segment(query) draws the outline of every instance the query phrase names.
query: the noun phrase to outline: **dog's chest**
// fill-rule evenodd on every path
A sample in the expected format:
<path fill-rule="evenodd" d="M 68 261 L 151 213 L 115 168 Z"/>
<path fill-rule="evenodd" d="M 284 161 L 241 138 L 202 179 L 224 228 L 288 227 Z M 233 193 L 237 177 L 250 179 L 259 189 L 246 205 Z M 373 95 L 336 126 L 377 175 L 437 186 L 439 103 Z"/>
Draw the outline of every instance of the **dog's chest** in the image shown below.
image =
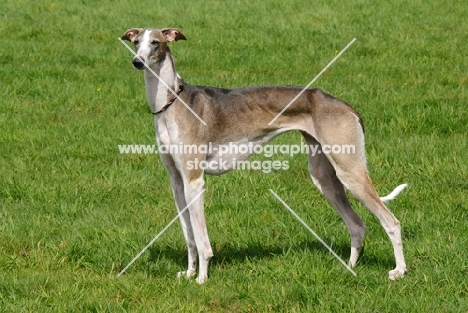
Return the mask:
<path fill-rule="evenodd" d="M 156 139 L 158 146 L 168 146 L 172 143 L 171 142 L 169 134 L 169 129 L 168 131 L 166 120 L 164 116 L 160 116 L 162 117 L 155 117 L 155 122 L 154 120 L 155 125 Z"/>

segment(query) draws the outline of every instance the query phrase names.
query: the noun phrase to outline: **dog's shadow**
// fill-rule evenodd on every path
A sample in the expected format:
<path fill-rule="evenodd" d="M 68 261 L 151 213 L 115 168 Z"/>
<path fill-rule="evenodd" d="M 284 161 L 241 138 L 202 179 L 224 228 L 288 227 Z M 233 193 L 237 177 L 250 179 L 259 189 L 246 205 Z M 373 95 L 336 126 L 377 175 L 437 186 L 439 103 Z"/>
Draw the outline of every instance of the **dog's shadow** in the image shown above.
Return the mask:
<path fill-rule="evenodd" d="M 286 246 L 266 246 L 261 243 L 250 243 L 247 247 L 227 246 L 218 246 L 214 243 L 213 248 L 214 256 L 210 262 L 210 266 L 217 267 L 224 267 L 235 264 L 257 260 L 268 259 L 291 253 L 303 252 L 313 254 L 331 254 L 320 242 L 314 241 L 307 241 L 305 242 L 296 243 Z M 148 262 L 152 263 L 156 263 L 161 260 L 165 260 L 178 266 L 183 270 L 187 264 L 187 250 L 182 247 L 157 246 L 149 249 L 149 255 Z M 383 267 L 384 268 L 389 268 L 394 265 L 394 261 L 391 256 L 385 257 L 378 255 L 366 255 L 363 247 L 358 264 Z M 348 244 L 337 244 L 332 247 L 333 251 L 346 262 L 349 258 L 350 248 Z"/>

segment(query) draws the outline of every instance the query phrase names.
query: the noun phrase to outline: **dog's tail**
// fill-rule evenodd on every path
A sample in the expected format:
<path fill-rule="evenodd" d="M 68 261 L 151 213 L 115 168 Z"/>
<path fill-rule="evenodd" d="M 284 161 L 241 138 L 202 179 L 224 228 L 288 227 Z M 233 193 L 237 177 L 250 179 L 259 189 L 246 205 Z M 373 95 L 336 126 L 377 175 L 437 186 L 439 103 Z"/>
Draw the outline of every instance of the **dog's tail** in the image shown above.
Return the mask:
<path fill-rule="evenodd" d="M 380 198 L 382 202 L 387 203 L 390 201 L 395 199 L 408 185 L 407 183 L 397 186 L 390 194 L 386 195 L 388 196 L 382 197 Z"/>

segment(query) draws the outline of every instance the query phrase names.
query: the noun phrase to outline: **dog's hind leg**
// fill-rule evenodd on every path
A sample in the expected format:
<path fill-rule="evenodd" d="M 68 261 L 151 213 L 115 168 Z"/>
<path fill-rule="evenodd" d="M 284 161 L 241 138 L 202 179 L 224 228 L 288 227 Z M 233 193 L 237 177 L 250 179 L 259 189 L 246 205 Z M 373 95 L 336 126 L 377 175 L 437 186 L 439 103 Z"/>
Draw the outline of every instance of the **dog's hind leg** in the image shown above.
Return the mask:
<path fill-rule="evenodd" d="M 403 277 L 406 272 L 406 264 L 404 259 L 400 223 L 396 217 L 391 213 L 382 201 L 375 189 L 368 174 L 366 164 L 364 144 L 364 137 L 361 125 L 357 121 L 352 124 L 352 118 L 350 119 L 341 114 L 339 123 L 333 129 L 329 128 L 321 127 L 321 140 L 322 144 L 335 145 L 343 145 L 354 146 L 354 151 L 341 151 L 341 153 L 330 153 L 326 155 L 336 172 L 336 175 L 343 185 L 372 213 L 377 217 L 385 230 L 392 244 L 397 267 L 389 272 L 389 278 L 393 280 L 400 277 Z"/>
<path fill-rule="evenodd" d="M 393 280 L 400 277 L 403 277 L 406 272 L 406 264 L 404 258 L 402 241 L 401 236 L 401 226 L 399 220 L 392 214 L 381 200 L 374 187 L 367 172 L 366 168 L 362 167 L 347 167 L 346 161 L 344 162 L 337 162 L 336 171 L 339 178 L 357 199 L 359 199 L 367 209 L 377 217 L 382 225 L 391 241 L 393 248 L 397 267 L 389 272 L 389 278 Z"/>
<path fill-rule="evenodd" d="M 313 182 L 337 213 L 341 216 L 348 228 L 351 239 L 351 252 L 349 262 L 350 267 L 355 267 L 360 252 L 362 248 L 366 228 L 364 223 L 351 206 L 343 186 L 337 177 L 333 167 L 327 158 L 323 153 L 320 145 L 314 138 L 307 134 L 303 133 L 304 138 L 309 146 L 309 171 Z"/>

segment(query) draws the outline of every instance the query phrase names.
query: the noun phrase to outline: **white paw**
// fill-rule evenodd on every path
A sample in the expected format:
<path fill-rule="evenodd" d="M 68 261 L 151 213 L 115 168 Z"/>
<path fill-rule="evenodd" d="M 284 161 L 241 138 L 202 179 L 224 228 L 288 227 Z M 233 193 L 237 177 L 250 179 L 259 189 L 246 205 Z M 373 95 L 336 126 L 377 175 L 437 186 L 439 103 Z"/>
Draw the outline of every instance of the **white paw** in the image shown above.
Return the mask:
<path fill-rule="evenodd" d="M 389 271 L 389 279 L 391 280 L 395 280 L 401 278 L 403 278 L 405 273 L 406 273 L 406 269 L 400 269 L 396 268 L 396 269 Z"/>
<path fill-rule="evenodd" d="M 354 268 L 356 266 L 359 255 L 362 249 L 362 247 L 358 248 L 354 247 L 351 247 L 351 251 L 350 258 L 348 264 L 351 268 Z"/>
<path fill-rule="evenodd" d="M 187 270 L 189 271 L 181 271 L 177 273 L 177 277 L 180 278 L 184 277 L 187 278 L 191 278 L 195 276 L 196 276 L 196 271 L 192 270 Z"/>
<path fill-rule="evenodd" d="M 354 268 L 355 267 L 357 263 L 358 255 L 354 255 L 352 254 L 348 262 L 348 266 L 352 268 Z"/>
<path fill-rule="evenodd" d="M 196 278 L 196 282 L 199 284 L 204 284 L 208 279 L 208 277 L 206 276 L 199 276 Z"/>

